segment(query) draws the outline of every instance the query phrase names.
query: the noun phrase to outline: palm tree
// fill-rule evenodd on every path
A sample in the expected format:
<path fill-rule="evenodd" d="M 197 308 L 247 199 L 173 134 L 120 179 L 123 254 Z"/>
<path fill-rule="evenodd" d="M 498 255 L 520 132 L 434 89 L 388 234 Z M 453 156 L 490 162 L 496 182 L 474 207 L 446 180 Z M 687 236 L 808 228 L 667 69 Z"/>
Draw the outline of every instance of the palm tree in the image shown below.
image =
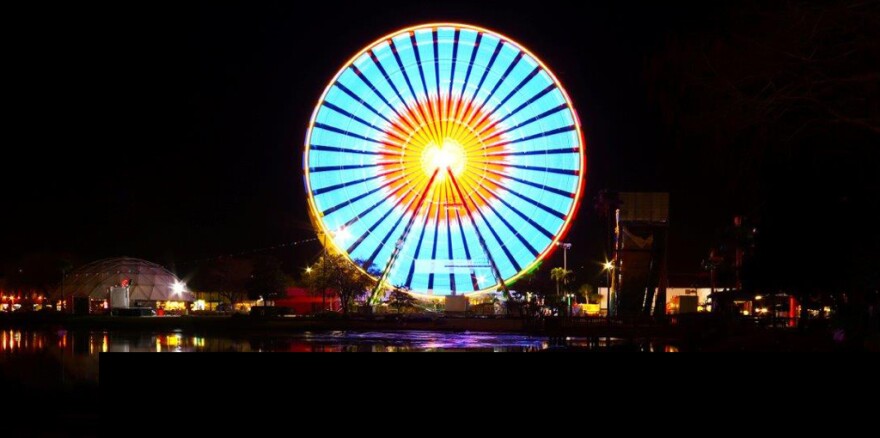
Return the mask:
<path fill-rule="evenodd" d="M 559 283 L 566 280 L 571 276 L 572 272 L 571 270 L 567 270 L 563 268 L 558 267 L 552 269 L 550 273 L 551 279 L 556 282 L 556 295 L 560 296 Z"/>

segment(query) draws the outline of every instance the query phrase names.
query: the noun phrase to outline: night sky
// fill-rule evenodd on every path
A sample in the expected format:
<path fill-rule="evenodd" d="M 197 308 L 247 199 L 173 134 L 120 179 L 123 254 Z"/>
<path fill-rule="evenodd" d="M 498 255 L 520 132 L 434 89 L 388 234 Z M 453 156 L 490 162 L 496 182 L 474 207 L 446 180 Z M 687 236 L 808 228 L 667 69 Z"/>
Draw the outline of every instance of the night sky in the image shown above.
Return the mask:
<path fill-rule="evenodd" d="M 305 130 L 316 101 L 335 72 L 358 50 L 381 36 L 405 26 L 432 21 L 460 21 L 499 31 L 530 49 L 554 71 L 571 96 L 584 128 L 588 154 L 587 192 L 569 239 L 573 244 L 569 262 L 593 270 L 602 257 L 599 226 L 592 205 L 597 190 L 671 191 L 671 272 L 697 272 L 718 230 L 728 224 L 734 214 L 755 205 L 715 174 L 714 161 L 725 159 L 722 155 L 693 153 L 703 146 L 667 115 L 673 108 L 659 96 L 675 96 L 680 85 L 672 79 L 679 65 L 663 63 L 672 42 L 723 36 L 737 20 L 719 6 L 670 2 L 592 2 L 575 10 L 562 1 L 525 2 L 437 2 L 428 6 L 410 2 L 317 2 L 306 9 L 298 4 L 235 2 L 170 5 L 99 2 L 88 5 L 59 5 L 7 15 L 4 21 L 21 30 L 11 40 L 11 57 L 17 61 L 11 91 L 16 109 L 9 122 L 14 139 L 3 146 L 2 267 L 31 252 L 68 251 L 82 261 L 120 255 L 141 257 L 174 267 L 185 276 L 188 261 L 272 246 L 315 236 L 307 217 L 301 165 Z M 853 175 L 846 162 L 820 175 L 810 172 L 762 187 L 760 193 L 777 193 L 762 202 L 786 201 L 799 206 L 813 201 L 811 188 L 796 196 L 788 189 Z M 877 191 L 870 184 L 850 193 L 836 186 L 828 189 L 831 200 L 843 197 L 862 206 L 851 214 L 866 214 Z M 289 266 L 304 265 L 320 250 L 316 243 L 272 252 Z M 846 158 L 863 165 L 863 177 L 878 163 L 876 151 Z M 816 232 L 828 236 L 827 249 L 833 248 L 835 223 L 823 222 Z M 857 142 L 876 145 L 876 137 L 857 136 Z"/>

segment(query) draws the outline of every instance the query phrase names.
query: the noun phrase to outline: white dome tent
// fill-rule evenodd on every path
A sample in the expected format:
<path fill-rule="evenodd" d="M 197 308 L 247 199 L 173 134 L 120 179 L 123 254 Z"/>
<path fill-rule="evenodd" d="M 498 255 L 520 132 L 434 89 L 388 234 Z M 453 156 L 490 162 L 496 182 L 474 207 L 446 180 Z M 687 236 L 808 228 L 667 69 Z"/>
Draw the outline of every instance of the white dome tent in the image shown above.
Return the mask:
<path fill-rule="evenodd" d="M 111 287 L 118 286 L 127 280 L 130 286 L 129 299 L 132 303 L 172 301 L 177 302 L 194 302 L 194 294 L 187 290 L 185 284 L 175 275 L 160 265 L 140 259 L 124 257 L 100 260 L 84 265 L 66 274 L 62 286 L 58 291 L 58 298 L 66 299 L 87 298 L 94 300 L 108 300 Z"/>

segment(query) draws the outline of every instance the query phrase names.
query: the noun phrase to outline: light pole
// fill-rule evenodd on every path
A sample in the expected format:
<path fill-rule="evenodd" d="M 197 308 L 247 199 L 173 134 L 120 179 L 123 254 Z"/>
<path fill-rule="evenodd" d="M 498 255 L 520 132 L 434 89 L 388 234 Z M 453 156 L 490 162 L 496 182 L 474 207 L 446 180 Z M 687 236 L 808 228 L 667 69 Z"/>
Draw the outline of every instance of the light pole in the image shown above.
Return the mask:
<path fill-rule="evenodd" d="M 563 268 L 566 272 L 567 270 L 567 252 L 571 247 L 571 243 L 561 242 L 557 242 L 556 244 L 557 246 L 561 246 L 563 248 L 564 258 L 564 264 Z"/>
<path fill-rule="evenodd" d="M 614 268 L 614 264 L 610 261 L 606 261 L 603 266 L 605 271 L 607 272 L 607 281 L 606 304 L 606 318 L 610 318 L 610 300 L 612 285 L 612 273 Z"/>
<path fill-rule="evenodd" d="M 567 265 L 567 252 L 571 247 L 571 243 L 563 242 L 557 242 L 556 245 L 563 248 L 564 261 L 563 268 L 563 281 L 567 286 L 567 278 L 568 274 Z M 558 282 L 557 287 L 558 289 Z"/>
<path fill-rule="evenodd" d="M 561 246 L 563 249 L 564 258 L 563 271 L 563 280 L 566 285 L 567 283 L 567 272 L 568 274 L 567 265 L 567 252 L 571 247 L 571 243 L 561 242 L 557 242 L 557 246 Z"/>

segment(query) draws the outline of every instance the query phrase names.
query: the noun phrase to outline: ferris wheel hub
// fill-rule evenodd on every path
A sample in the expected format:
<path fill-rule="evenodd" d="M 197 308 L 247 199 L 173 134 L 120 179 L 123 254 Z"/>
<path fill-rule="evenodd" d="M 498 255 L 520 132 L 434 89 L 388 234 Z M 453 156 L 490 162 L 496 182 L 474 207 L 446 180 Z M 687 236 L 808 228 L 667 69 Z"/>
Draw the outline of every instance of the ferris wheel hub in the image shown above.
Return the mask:
<path fill-rule="evenodd" d="M 429 144 L 424 150 L 422 157 L 422 164 L 426 175 L 430 176 L 439 168 L 438 177 L 441 178 L 446 174 L 446 168 L 450 169 L 455 176 L 460 175 L 466 166 L 467 159 L 465 151 L 461 144 L 453 139 L 447 137 L 439 147 L 436 143 Z"/>

